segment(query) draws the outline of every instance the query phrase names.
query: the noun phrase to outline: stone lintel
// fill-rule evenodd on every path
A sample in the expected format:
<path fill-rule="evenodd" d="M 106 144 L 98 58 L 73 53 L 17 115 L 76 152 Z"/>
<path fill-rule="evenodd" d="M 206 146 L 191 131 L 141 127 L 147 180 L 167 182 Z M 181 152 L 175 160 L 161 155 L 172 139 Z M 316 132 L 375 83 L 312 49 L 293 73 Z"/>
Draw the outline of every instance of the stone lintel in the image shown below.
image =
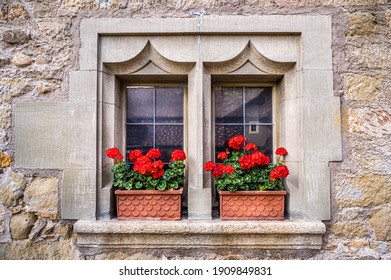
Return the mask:
<path fill-rule="evenodd" d="M 183 221 L 121 221 L 112 220 L 108 221 L 78 221 L 74 226 L 77 237 L 77 246 L 84 249 L 99 247 L 101 249 L 130 249 L 167 248 L 172 249 L 201 248 L 224 248 L 235 249 L 246 248 L 290 250 L 295 249 L 321 249 L 322 243 L 322 237 L 326 229 L 325 225 L 319 221 L 265 221 L 222 221 L 218 220 L 202 221 L 187 220 Z"/>

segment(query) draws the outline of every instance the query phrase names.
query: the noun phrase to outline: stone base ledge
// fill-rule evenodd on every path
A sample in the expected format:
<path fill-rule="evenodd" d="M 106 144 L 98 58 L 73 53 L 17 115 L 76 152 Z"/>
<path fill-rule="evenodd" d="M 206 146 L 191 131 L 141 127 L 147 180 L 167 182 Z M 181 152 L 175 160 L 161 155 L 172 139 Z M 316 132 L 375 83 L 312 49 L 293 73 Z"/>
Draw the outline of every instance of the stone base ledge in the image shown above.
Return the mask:
<path fill-rule="evenodd" d="M 197 220 L 165 221 L 127 221 L 107 220 L 105 221 L 79 221 L 75 223 L 74 228 L 77 235 L 77 246 L 81 249 L 132 249 L 189 249 L 196 248 L 257 249 L 274 249 L 278 250 L 313 249 L 317 250 L 321 249 L 323 236 L 326 230 L 325 225 L 319 221 L 293 221 L 289 220 L 283 221 L 232 221 L 210 220 L 201 221 Z"/>

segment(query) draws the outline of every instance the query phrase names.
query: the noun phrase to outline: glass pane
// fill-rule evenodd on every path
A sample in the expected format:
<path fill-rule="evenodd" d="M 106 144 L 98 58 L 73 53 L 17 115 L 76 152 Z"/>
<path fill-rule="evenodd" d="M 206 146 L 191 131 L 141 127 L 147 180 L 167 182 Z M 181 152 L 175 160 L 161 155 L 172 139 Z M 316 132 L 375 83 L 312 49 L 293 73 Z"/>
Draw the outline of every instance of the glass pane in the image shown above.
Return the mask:
<path fill-rule="evenodd" d="M 249 88 L 245 87 L 245 97 L 246 123 L 254 122 L 265 123 L 272 123 L 272 87 L 262 88 Z"/>
<path fill-rule="evenodd" d="M 273 151 L 273 127 L 270 125 L 246 125 L 246 133 L 245 137 L 247 138 L 247 142 L 251 142 L 255 144 L 258 148 L 258 150 L 269 156 L 272 161 Z"/>
<path fill-rule="evenodd" d="M 184 89 L 177 87 L 157 87 L 156 90 L 156 123 L 183 123 L 183 107 Z"/>
<path fill-rule="evenodd" d="M 239 135 L 243 135 L 243 126 L 241 125 L 215 125 L 215 146 L 216 154 L 222 151 L 225 151 L 228 147 L 228 140 L 233 136 Z"/>
<path fill-rule="evenodd" d="M 153 126 L 151 125 L 127 125 L 126 128 L 126 148 L 127 152 L 131 150 L 138 149 L 142 150 L 145 154 L 149 149 L 153 147 Z"/>
<path fill-rule="evenodd" d="M 161 159 L 165 162 L 169 161 L 171 157 L 171 153 L 176 149 L 183 149 L 183 125 L 161 125 L 163 126 L 156 125 L 156 148 L 160 149 L 162 155 Z"/>
<path fill-rule="evenodd" d="M 216 90 L 215 99 L 215 110 L 216 120 L 215 118 L 216 123 L 243 123 L 243 103 L 242 88 L 229 87 L 225 87 L 220 89 Z"/>
<path fill-rule="evenodd" d="M 126 123 L 153 123 L 153 108 L 154 88 L 127 88 L 127 94 Z"/>

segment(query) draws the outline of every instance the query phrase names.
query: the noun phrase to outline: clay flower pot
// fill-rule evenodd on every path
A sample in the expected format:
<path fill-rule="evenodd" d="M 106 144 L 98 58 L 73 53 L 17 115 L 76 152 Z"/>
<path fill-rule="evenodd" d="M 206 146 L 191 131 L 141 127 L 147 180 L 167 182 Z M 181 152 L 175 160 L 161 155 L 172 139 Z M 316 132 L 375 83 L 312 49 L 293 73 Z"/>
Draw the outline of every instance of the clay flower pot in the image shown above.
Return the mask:
<path fill-rule="evenodd" d="M 237 191 L 233 192 L 227 191 L 219 191 L 220 211 L 220 218 L 223 220 L 284 220 L 284 203 L 286 191 Z"/>
<path fill-rule="evenodd" d="M 163 191 L 155 190 L 115 190 L 117 205 L 117 217 L 119 220 L 136 219 L 170 220 L 181 220 L 181 196 L 183 192 L 183 188 L 178 190 L 167 190 Z"/>

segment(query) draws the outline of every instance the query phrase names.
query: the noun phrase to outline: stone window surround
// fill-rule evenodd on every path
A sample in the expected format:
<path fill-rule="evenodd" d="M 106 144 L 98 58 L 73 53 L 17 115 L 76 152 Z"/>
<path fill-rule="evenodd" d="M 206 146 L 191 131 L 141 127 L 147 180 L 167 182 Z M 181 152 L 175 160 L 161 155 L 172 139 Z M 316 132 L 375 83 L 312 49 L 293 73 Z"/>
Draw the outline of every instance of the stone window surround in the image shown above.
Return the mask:
<path fill-rule="evenodd" d="M 341 137 L 340 132 L 339 97 L 333 96 L 333 78 L 331 48 L 331 16 L 230 16 L 210 17 L 206 16 L 201 18 L 172 19 L 83 19 L 80 28 L 81 47 L 79 53 L 79 70 L 69 73 L 69 102 L 37 103 L 18 103 L 15 108 L 15 166 L 25 168 L 64 169 L 61 196 L 61 214 L 64 219 L 90 220 L 76 223 L 75 228 L 81 238 L 98 234 L 99 228 L 105 228 L 101 234 L 114 233 L 116 226 L 106 226 L 113 221 L 93 221 L 98 217 L 110 212 L 112 192 L 108 183 L 108 164 L 103 157 L 104 149 L 121 142 L 121 121 L 116 122 L 120 105 L 121 79 L 132 72 L 132 77 L 148 75 L 153 78 L 166 75 L 178 77 L 187 76 L 189 92 L 188 126 L 198 127 L 188 131 L 189 202 L 189 219 L 201 219 L 212 232 L 223 227 L 222 222 L 206 221 L 211 218 L 211 179 L 202 172 L 203 163 L 210 159 L 210 99 L 212 82 L 239 77 L 239 81 L 256 78 L 277 82 L 280 97 L 279 110 L 280 123 L 278 143 L 291 151 L 287 163 L 291 171 L 287 185 L 288 191 L 287 204 L 288 220 L 274 227 L 255 222 L 237 223 L 254 228 L 253 234 L 261 235 L 278 233 L 291 234 L 297 240 L 310 233 L 304 229 L 298 230 L 304 218 L 312 227 L 311 234 L 318 238 L 311 248 L 320 248 L 320 239 L 326 228 L 319 220 L 330 220 L 330 179 L 329 162 L 341 160 Z M 174 46 L 167 44 L 167 38 L 180 40 L 181 46 L 191 52 L 168 52 Z M 135 230 L 135 223 L 127 222 L 120 226 L 120 232 Z M 223 233 L 232 234 L 236 225 L 227 225 Z M 302 248 L 309 245 L 305 242 L 299 242 L 291 248 Z M 187 221 L 185 227 L 200 227 L 198 223 Z M 217 48 L 222 41 L 226 43 L 227 50 Z M 204 120 L 204 126 L 196 126 L 199 119 Z M 142 69 L 133 69 L 134 65 L 143 65 Z M 64 137 L 59 144 L 58 133 Z M 63 120 L 65 115 L 69 121 L 64 125 Z M 185 58 L 190 53 L 195 53 L 194 57 Z M 177 226 L 178 233 L 184 225 Z M 195 233 L 195 228 L 187 230 Z M 132 40 L 131 49 L 128 40 Z"/>

